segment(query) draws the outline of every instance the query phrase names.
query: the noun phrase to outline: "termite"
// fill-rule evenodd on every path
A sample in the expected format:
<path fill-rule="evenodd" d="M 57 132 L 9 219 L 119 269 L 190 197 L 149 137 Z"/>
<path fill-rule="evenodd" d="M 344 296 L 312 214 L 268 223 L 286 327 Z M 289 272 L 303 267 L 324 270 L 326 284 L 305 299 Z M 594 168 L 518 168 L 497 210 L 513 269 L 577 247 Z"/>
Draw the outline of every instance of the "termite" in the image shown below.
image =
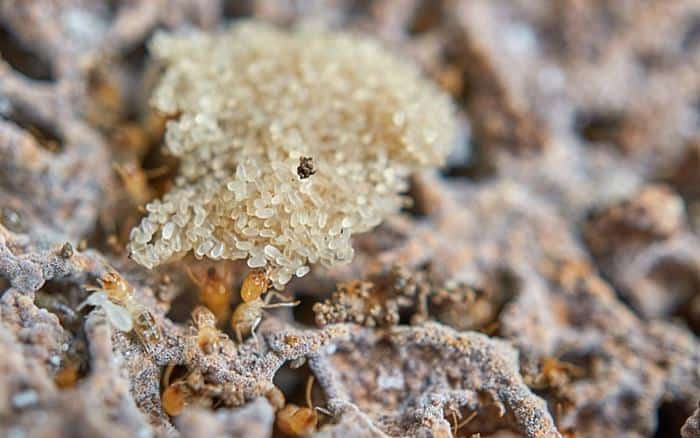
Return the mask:
<path fill-rule="evenodd" d="M 93 292 L 78 306 L 78 310 L 87 305 L 101 307 L 114 327 L 123 332 L 135 331 L 146 350 L 149 351 L 161 342 L 161 334 L 160 327 L 148 308 L 136 302 L 133 296 L 133 287 L 120 275 L 115 270 L 104 274 L 97 280 L 99 286 L 84 285 L 85 289 Z"/>
<path fill-rule="evenodd" d="M 263 312 L 266 309 L 285 307 L 293 307 L 298 305 L 300 301 L 286 301 L 274 303 L 269 302 L 273 296 L 277 296 L 283 299 L 287 298 L 276 292 L 269 292 L 264 299 L 258 298 L 248 302 L 242 302 L 236 308 L 231 319 L 231 325 L 236 334 L 238 342 L 241 343 L 245 333 L 250 332 L 257 342 L 255 331 L 262 320 Z"/>
<path fill-rule="evenodd" d="M 232 290 L 230 286 L 232 281 L 232 274 L 230 270 L 226 268 L 222 274 L 213 266 L 209 267 L 204 275 L 196 271 L 191 270 L 189 267 L 185 269 L 189 277 L 198 287 L 201 302 L 212 311 L 218 322 L 222 322 L 226 320 L 230 310 L 230 303 L 232 295 Z"/>
<path fill-rule="evenodd" d="M 277 414 L 277 418 L 276 422 L 279 429 L 284 433 L 291 436 L 305 436 L 316 430 L 318 423 L 318 411 L 329 416 L 333 414 L 322 408 L 313 406 L 312 397 L 311 395 L 314 381 L 314 377 L 310 375 L 306 385 L 306 397 L 307 407 L 301 407 L 290 403 L 285 405 Z"/>
<path fill-rule="evenodd" d="M 285 301 L 286 297 L 274 291 L 267 292 L 263 300 L 262 296 L 268 289 L 268 280 L 263 270 L 253 270 L 248 274 L 243 283 L 241 289 L 241 296 L 243 301 L 236 308 L 231 318 L 231 326 L 235 332 L 239 343 L 242 343 L 244 333 L 250 332 L 257 342 L 255 330 L 262 320 L 263 312 L 266 309 L 282 307 L 292 307 L 298 305 L 300 301 Z M 284 301 L 270 304 L 271 298 L 275 296 Z"/>

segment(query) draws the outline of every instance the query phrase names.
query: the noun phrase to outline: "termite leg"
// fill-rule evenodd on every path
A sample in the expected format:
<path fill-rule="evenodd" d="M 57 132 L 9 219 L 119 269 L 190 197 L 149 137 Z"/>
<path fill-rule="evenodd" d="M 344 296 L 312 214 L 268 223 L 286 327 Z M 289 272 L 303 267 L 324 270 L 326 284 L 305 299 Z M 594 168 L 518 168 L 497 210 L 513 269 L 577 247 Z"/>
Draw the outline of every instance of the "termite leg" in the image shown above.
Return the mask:
<path fill-rule="evenodd" d="M 238 344 L 241 344 L 243 341 L 243 339 L 241 331 L 239 326 L 237 325 L 234 327 Z"/>
<path fill-rule="evenodd" d="M 307 381 L 305 394 L 308 408 L 313 409 L 312 396 L 312 392 L 314 380 L 314 376 L 310 375 Z"/>
<path fill-rule="evenodd" d="M 290 302 L 290 298 L 285 296 L 280 293 L 276 291 L 272 290 L 273 291 L 268 291 L 266 296 L 264 300 L 265 304 L 268 304 L 270 299 L 274 296 L 281 300 L 283 302 Z"/>
<path fill-rule="evenodd" d="M 169 364 L 168 364 L 164 372 L 162 379 L 162 385 L 165 389 L 166 388 L 170 386 L 170 380 L 172 372 L 175 366 L 176 365 L 171 363 Z"/>
<path fill-rule="evenodd" d="M 251 334 L 254 339 L 256 344 L 257 344 L 259 349 L 261 348 L 261 345 L 255 331 L 258 326 L 261 322 L 262 320 L 262 316 L 258 316 L 252 325 L 251 330 Z"/>
<path fill-rule="evenodd" d="M 292 307 L 296 306 L 300 304 L 300 301 L 296 300 L 298 301 L 289 302 L 285 302 L 269 304 L 266 304 L 262 307 L 266 309 L 284 307 Z"/>
<path fill-rule="evenodd" d="M 313 409 L 332 418 L 333 414 L 325 408 L 318 406 L 314 407 L 312 399 L 312 390 L 315 379 L 313 375 L 310 375 L 306 385 L 306 398 L 307 406 L 311 409 Z"/>

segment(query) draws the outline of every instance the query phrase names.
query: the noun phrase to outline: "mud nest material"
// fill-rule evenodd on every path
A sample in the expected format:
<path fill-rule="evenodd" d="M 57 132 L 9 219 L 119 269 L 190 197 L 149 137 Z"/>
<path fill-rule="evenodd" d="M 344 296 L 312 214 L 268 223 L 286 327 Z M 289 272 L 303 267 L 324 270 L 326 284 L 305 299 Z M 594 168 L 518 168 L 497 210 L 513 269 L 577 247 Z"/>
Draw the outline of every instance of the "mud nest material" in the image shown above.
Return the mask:
<path fill-rule="evenodd" d="M 303 30 L 288 33 L 260 23 L 240 23 L 219 34 L 158 35 L 150 47 L 167 68 L 152 100 L 158 110 L 178 118 L 167 124 L 166 141 L 168 150 L 182 160 L 175 186 L 161 199 L 145 206 L 149 214 L 132 232 L 129 246 L 133 259 L 149 268 L 178 257 L 193 249 L 195 256 L 216 259 L 247 259 L 251 268 L 267 266 L 272 283 L 279 289 L 293 277 L 307 274 L 309 262 L 330 266 L 353 259 L 351 235 L 370 230 L 406 203 L 400 193 L 407 188 L 406 177 L 415 170 L 443 163 L 454 138 L 453 108 L 447 96 L 423 78 L 415 66 L 391 55 L 373 41 L 348 34 Z M 304 157 L 312 157 L 315 172 L 299 174 L 297 168 Z"/>

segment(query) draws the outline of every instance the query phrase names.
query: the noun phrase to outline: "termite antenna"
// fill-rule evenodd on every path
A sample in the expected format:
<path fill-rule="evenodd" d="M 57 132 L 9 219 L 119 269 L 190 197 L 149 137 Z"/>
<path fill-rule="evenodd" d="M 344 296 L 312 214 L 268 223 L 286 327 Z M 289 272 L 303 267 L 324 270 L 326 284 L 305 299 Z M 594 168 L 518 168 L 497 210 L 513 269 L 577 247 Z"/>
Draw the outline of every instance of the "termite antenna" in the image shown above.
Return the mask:
<path fill-rule="evenodd" d="M 296 306 L 300 304 L 300 300 L 295 300 L 297 301 L 289 302 L 285 302 L 269 304 L 265 304 L 262 308 L 268 309 L 273 308 L 288 307 L 292 307 Z"/>
<path fill-rule="evenodd" d="M 161 383 L 164 388 L 170 387 L 170 383 L 171 375 L 174 369 L 175 365 L 175 364 L 171 363 L 166 366 L 166 367 L 163 374 Z"/>
<path fill-rule="evenodd" d="M 197 277 L 189 266 L 185 266 L 185 271 L 187 275 L 193 283 L 199 287 L 202 287 L 202 281 Z"/>
<path fill-rule="evenodd" d="M 255 344 L 256 343 L 258 350 L 261 354 L 263 353 L 262 348 L 262 346 L 257 335 L 256 330 L 262 320 L 262 316 L 258 316 L 252 325 L 251 330 L 251 334 L 254 339 Z"/>
<path fill-rule="evenodd" d="M 334 416 L 332 412 L 331 413 L 328 409 L 318 406 L 317 405 L 314 409 L 319 412 L 327 416 L 332 417 Z"/>
<path fill-rule="evenodd" d="M 168 173 L 170 169 L 167 165 L 162 165 L 160 166 L 155 168 L 149 169 L 144 169 L 144 173 L 148 179 L 154 179 L 164 175 Z"/>
<path fill-rule="evenodd" d="M 453 435 L 456 436 L 457 436 L 459 424 L 458 426 L 458 420 L 456 412 L 453 408 L 449 411 L 451 412 L 453 427 Z"/>
<path fill-rule="evenodd" d="M 461 428 L 470 422 L 477 416 L 478 412 L 479 411 L 475 411 L 466 418 L 456 425 L 455 432 L 456 436 L 458 432 L 460 428 Z"/>
<path fill-rule="evenodd" d="M 240 344 L 243 342 L 243 338 L 242 333 L 239 327 L 236 325 L 234 328 L 236 335 L 236 339 L 237 337 L 238 344 Z"/>
<path fill-rule="evenodd" d="M 328 410 L 322 407 L 318 406 L 314 407 L 313 405 L 312 394 L 313 385 L 315 381 L 315 377 L 311 374 L 307 380 L 305 393 L 306 395 L 306 400 L 308 408 L 315 410 L 329 417 L 333 417 L 333 414 Z"/>
<path fill-rule="evenodd" d="M 312 396 L 312 390 L 315 378 L 311 374 L 307 380 L 306 387 L 305 395 L 306 393 L 306 400 L 308 408 L 313 409 Z"/>

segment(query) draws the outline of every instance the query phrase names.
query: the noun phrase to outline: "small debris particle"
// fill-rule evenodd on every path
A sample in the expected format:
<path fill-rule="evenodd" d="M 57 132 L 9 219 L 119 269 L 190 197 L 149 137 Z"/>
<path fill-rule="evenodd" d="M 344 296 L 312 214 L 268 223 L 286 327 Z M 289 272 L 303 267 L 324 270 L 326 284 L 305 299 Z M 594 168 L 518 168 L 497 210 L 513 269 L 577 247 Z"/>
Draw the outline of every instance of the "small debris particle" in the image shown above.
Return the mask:
<path fill-rule="evenodd" d="M 306 157 L 302 156 L 300 159 L 300 163 L 296 170 L 298 174 L 301 179 L 305 179 L 316 173 L 314 166 L 312 157 Z"/>
<path fill-rule="evenodd" d="M 298 345 L 300 341 L 299 337 L 294 335 L 287 335 L 284 340 L 287 345 L 291 347 L 294 347 Z"/>
<path fill-rule="evenodd" d="M 17 394 L 12 397 L 12 404 L 16 409 L 20 409 L 36 404 L 38 400 L 38 395 L 36 391 L 32 390 L 27 390 Z"/>
<path fill-rule="evenodd" d="M 16 211 L 8 207 L 3 207 L 0 211 L 0 222 L 9 230 L 15 232 L 19 232 L 23 231 L 22 222 L 20 214 Z"/>
<path fill-rule="evenodd" d="M 69 242 L 66 242 L 61 248 L 59 254 L 62 258 L 67 259 L 71 258 L 74 254 L 74 250 L 72 246 Z"/>

